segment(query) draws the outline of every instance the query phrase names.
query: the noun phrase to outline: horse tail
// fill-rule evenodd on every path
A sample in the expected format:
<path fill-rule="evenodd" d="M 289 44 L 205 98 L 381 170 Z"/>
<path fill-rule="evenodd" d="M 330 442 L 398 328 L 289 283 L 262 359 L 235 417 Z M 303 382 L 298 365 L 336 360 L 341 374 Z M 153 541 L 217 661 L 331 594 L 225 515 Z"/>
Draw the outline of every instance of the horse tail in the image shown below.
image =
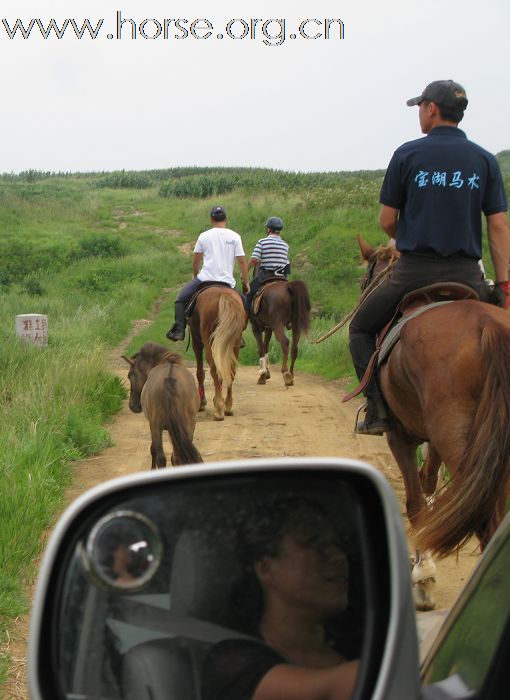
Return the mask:
<path fill-rule="evenodd" d="M 218 322 L 211 335 L 211 350 L 219 380 L 224 382 L 228 385 L 232 384 L 237 363 L 237 359 L 235 351 L 236 346 L 246 325 L 246 313 L 240 296 L 236 294 L 221 294 L 218 303 Z"/>
<path fill-rule="evenodd" d="M 483 329 L 481 335 L 481 365 L 487 369 L 470 434 L 471 438 L 466 448 L 453 486 L 440 494 L 430 511 L 422 512 L 416 522 L 417 528 L 416 543 L 420 548 L 429 549 L 441 556 L 446 556 L 465 544 L 472 535 L 477 534 L 483 549 L 504 517 L 510 477 L 510 355 L 508 351 L 510 340 L 510 329 L 491 320 Z"/>
<path fill-rule="evenodd" d="M 169 375 L 165 380 L 164 397 L 164 406 L 166 421 L 166 425 L 171 438 L 173 450 L 174 464 L 182 465 L 203 462 L 200 452 L 194 445 L 185 427 L 185 418 L 177 391 L 177 381 L 172 375 L 172 369 L 171 367 Z"/>
<path fill-rule="evenodd" d="M 307 333 L 310 326 L 310 320 L 311 304 L 307 285 L 302 280 L 296 280 L 288 283 L 289 290 L 292 300 L 292 309 L 291 320 L 293 331 Z"/>

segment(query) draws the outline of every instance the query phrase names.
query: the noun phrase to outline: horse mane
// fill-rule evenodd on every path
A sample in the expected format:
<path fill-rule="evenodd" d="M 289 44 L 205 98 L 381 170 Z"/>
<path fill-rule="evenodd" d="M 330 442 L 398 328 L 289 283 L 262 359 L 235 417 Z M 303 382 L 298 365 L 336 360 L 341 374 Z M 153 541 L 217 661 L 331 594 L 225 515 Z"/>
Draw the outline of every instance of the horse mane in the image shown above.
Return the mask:
<path fill-rule="evenodd" d="M 374 258 L 376 258 L 378 262 L 393 262 L 397 260 L 400 256 L 400 252 L 395 247 L 394 243 L 388 243 L 386 244 L 381 244 L 375 248 L 374 253 Z"/>
<path fill-rule="evenodd" d="M 365 273 L 361 280 L 360 286 L 363 291 L 369 287 L 376 277 L 380 279 L 380 273 L 393 265 L 400 258 L 400 253 L 396 248 L 394 242 L 378 245 L 373 251 L 373 253 L 367 263 L 367 268 Z"/>
<path fill-rule="evenodd" d="M 180 355 L 174 352 L 169 350 L 164 346 L 160 344 L 151 342 L 147 342 L 142 347 L 138 354 L 139 357 L 153 365 L 159 364 L 166 362 L 173 364 L 182 364 L 183 361 Z"/>

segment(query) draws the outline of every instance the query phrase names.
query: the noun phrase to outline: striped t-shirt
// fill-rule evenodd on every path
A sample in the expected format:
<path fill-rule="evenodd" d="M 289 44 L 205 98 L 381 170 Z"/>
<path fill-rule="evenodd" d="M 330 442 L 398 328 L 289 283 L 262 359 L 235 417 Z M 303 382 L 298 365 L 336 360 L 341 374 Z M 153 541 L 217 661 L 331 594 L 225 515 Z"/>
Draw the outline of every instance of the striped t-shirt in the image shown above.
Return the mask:
<path fill-rule="evenodd" d="M 289 246 L 279 235 L 269 234 L 264 238 L 260 239 L 255 246 L 251 257 L 260 260 L 260 268 L 274 270 L 283 267 L 289 263 L 288 254 Z"/>

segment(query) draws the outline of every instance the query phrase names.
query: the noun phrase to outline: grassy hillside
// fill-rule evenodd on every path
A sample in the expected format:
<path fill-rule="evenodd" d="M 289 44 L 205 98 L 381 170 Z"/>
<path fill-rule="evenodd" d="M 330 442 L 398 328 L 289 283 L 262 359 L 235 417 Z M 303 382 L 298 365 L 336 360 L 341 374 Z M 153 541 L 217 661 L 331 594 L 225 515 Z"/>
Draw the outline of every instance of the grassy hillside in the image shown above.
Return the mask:
<path fill-rule="evenodd" d="M 505 150 L 498 153 L 497 157 L 503 176 L 507 178 L 510 177 L 510 150 Z"/>
<path fill-rule="evenodd" d="M 284 237 L 290 244 L 294 278 L 304 279 L 309 285 L 313 308 L 312 338 L 317 337 L 352 309 L 358 297 L 362 269 L 355 237 L 359 232 L 373 245 L 386 240 L 378 225 L 378 198 L 383 172 L 294 174 L 268 170 L 183 168 L 157 171 L 81 174 L 26 173 L 0 176 L 0 396 L 3 420 L 0 425 L 0 523 L 0 646 L 11 621 L 28 607 L 22 591 L 24 581 L 31 577 L 42 531 L 59 509 L 72 462 L 102 449 L 110 439 L 103 423 L 118 410 L 123 396 L 122 386 L 105 368 L 106 351 L 127 335 L 133 319 L 147 317 L 156 298 L 161 300 L 161 312 L 154 325 L 147 328 L 130 344 L 133 352 L 147 339 L 164 342 L 164 334 L 173 317 L 173 301 L 179 288 L 190 278 L 192 249 L 198 234 L 209 226 L 208 213 L 212 205 L 220 202 L 228 209 L 229 225 L 242 235 L 247 255 L 264 232 L 264 221 L 272 214 L 285 219 Z M 351 374 L 345 332 L 317 346 L 302 341 L 297 368 L 332 378 Z M 48 315 L 49 347 L 44 349 L 26 346 L 15 337 L 14 322 L 16 314 L 41 313 Z M 241 361 L 255 365 L 257 361 L 254 339 L 248 331 Z M 8 660 L 0 662 L 0 685 Z M 272 362 L 279 362 L 279 352 L 274 345 Z M 510 152 L 501 153 L 503 166 Z"/>

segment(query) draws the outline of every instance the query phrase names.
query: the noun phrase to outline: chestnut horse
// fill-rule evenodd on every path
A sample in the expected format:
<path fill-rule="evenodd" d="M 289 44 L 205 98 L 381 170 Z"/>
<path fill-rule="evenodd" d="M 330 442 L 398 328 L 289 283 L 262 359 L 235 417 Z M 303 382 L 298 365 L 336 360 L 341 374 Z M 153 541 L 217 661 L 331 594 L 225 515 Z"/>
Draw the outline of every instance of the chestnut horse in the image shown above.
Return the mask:
<path fill-rule="evenodd" d="M 268 353 L 269 345 L 273 331 L 282 349 L 282 365 L 281 370 L 286 386 L 292 386 L 294 378 L 294 367 L 298 352 L 298 345 L 301 333 L 307 333 L 310 325 L 310 313 L 311 307 L 307 285 L 302 281 L 275 280 L 265 283 L 262 287 L 260 293 L 261 297 L 258 303 L 256 294 L 250 315 L 250 321 L 257 344 L 259 357 L 259 375 L 258 384 L 265 384 L 270 375 Z M 291 329 L 292 334 L 290 370 L 288 366 L 289 341 L 285 333 L 285 328 Z"/>
<path fill-rule="evenodd" d="M 501 308 L 475 300 L 461 300 L 434 307 L 407 322 L 402 329 L 399 341 L 379 369 L 380 386 L 391 413 L 391 430 L 387 432 L 387 441 L 402 474 L 405 486 L 407 514 L 412 525 L 415 544 L 440 556 L 451 554 L 475 534 L 483 550 L 504 517 L 510 477 L 510 314 Z M 360 239 L 360 247 L 372 277 L 395 258 L 395 247 L 387 245 L 374 249 Z M 447 466 L 451 479 L 450 487 L 436 492 L 438 470 L 442 462 Z M 429 442 L 425 464 L 418 470 L 416 451 L 419 443 Z M 434 495 L 428 507 L 426 499 Z"/>
<path fill-rule="evenodd" d="M 190 320 L 192 343 L 197 365 L 196 372 L 200 402 L 199 411 L 204 410 L 207 402 L 205 394 L 204 382 L 205 376 L 203 357 L 204 348 L 215 390 L 214 403 L 214 420 L 223 421 L 225 415 L 233 416 L 233 403 L 232 386 L 235 376 L 238 359 L 241 337 L 247 323 L 247 315 L 240 295 L 233 289 L 223 286 L 209 286 L 198 295 Z M 223 397 L 223 385 L 226 385 L 226 398 Z"/>
<path fill-rule="evenodd" d="M 163 345 L 147 342 L 133 357 L 121 356 L 130 366 L 128 377 L 130 384 L 129 408 L 135 413 L 143 412 L 150 425 L 151 443 L 152 469 L 166 467 L 166 462 L 162 439 L 163 430 L 167 430 L 173 446 L 171 461 L 173 465 L 191 464 L 203 461 L 199 452 L 193 444 L 193 438 L 199 402 L 193 375 L 184 367 L 180 356 L 167 350 Z"/>

